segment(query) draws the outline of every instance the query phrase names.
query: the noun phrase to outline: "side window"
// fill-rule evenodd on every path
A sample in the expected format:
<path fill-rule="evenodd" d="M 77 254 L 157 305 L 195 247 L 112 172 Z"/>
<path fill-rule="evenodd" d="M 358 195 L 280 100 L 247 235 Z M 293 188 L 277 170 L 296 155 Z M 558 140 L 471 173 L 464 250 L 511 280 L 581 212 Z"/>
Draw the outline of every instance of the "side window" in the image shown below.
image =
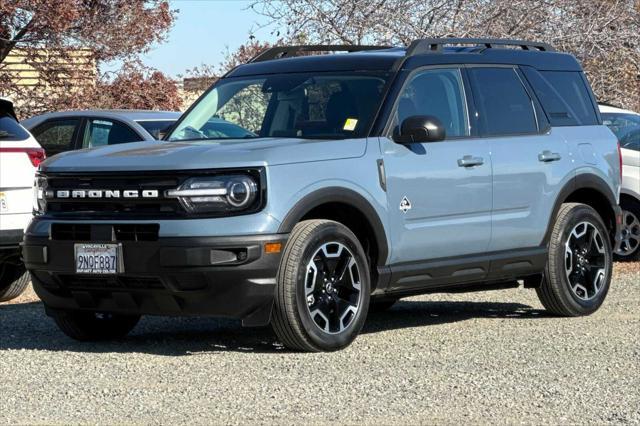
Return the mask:
<path fill-rule="evenodd" d="M 101 119 L 91 119 L 87 121 L 82 144 L 83 148 L 90 148 L 109 145 L 139 141 L 143 140 L 140 136 L 126 125 L 113 121 Z"/>
<path fill-rule="evenodd" d="M 81 119 L 75 118 L 70 119 L 49 120 L 35 128 L 32 133 L 41 146 L 45 149 L 47 156 L 51 156 L 66 151 L 74 149 L 73 145 L 75 132 L 79 125 Z"/>
<path fill-rule="evenodd" d="M 576 114 L 576 118 L 581 125 L 597 125 L 598 121 L 596 113 L 584 80 L 581 72 L 542 71 L 541 74 Z"/>
<path fill-rule="evenodd" d="M 538 129 L 533 103 L 514 68 L 498 68 L 482 67 L 469 69 L 469 75 L 479 114 L 480 125 L 482 134 L 488 136 L 496 136 L 520 134 L 537 133 Z"/>
<path fill-rule="evenodd" d="M 394 131 L 397 132 L 401 123 L 408 117 L 416 115 L 429 115 L 434 116 L 441 120 L 444 125 L 447 139 L 469 135 L 468 117 L 461 72 L 457 69 L 433 69 L 420 71 L 413 75 L 403 89 L 398 101 L 394 117 Z"/>

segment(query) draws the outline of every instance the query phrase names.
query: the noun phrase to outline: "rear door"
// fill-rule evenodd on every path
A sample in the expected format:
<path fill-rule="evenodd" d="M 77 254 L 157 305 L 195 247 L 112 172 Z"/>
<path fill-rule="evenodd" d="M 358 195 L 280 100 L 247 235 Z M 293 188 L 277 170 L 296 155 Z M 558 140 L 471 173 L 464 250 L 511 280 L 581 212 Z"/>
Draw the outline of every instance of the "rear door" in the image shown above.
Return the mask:
<path fill-rule="evenodd" d="M 483 66 L 467 68 L 477 112 L 477 124 L 485 141 L 490 144 L 493 171 L 492 236 L 488 251 L 495 252 L 538 247 L 542 241 L 559 191 L 572 176 L 572 160 L 563 137 L 550 127 L 541 108 L 528 86 L 524 77 L 516 67 L 506 66 Z"/>

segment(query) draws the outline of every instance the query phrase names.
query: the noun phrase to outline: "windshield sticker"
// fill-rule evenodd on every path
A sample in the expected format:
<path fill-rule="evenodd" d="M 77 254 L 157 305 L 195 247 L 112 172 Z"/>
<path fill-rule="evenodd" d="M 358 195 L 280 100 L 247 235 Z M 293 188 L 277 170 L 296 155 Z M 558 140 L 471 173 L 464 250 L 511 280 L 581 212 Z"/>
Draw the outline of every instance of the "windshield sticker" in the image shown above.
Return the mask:
<path fill-rule="evenodd" d="M 353 118 L 347 118 L 344 125 L 343 130 L 348 131 L 354 131 L 357 125 L 358 121 L 357 119 Z"/>

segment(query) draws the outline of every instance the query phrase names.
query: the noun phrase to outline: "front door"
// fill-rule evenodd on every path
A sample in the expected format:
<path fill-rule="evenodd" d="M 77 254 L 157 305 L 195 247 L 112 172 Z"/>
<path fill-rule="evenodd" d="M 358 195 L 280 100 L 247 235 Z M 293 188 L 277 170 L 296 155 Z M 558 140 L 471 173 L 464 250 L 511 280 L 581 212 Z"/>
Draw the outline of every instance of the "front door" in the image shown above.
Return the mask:
<path fill-rule="evenodd" d="M 398 124 L 408 117 L 415 115 L 431 115 L 441 120 L 446 130 L 446 140 L 439 142 L 403 145 L 393 142 L 393 134 L 380 139 L 386 175 L 391 245 L 391 264 L 413 262 L 484 253 L 488 248 L 491 235 L 492 174 L 490 146 L 486 140 L 470 137 L 469 115 L 461 71 L 456 68 L 420 69 L 407 79 L 396 106 L 393 117 L 392 132 L 397 132 Z"/>

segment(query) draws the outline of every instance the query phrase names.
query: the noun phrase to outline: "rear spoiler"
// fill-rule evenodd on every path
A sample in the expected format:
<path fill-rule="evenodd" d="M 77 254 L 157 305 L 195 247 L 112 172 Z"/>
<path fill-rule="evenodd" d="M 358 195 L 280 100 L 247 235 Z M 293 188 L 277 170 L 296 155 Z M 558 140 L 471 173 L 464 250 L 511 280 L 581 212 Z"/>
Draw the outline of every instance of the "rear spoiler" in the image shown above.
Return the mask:
<path fill-rule="evenodd" d="M 0 96 L 0 116 L 3 115 L 8 115 L 12 117 L 18 121 L 17 116 L 14 109 L 13 102 L 6 98 L 1 98 Z"/>

